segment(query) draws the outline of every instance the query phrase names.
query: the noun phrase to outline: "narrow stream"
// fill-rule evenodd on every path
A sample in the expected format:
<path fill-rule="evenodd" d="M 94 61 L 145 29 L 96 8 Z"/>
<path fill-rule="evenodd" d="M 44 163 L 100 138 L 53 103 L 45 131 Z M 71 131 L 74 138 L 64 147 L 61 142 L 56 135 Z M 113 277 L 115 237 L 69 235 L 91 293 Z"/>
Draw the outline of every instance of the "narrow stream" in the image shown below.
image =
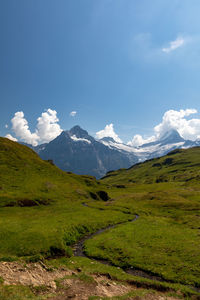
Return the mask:
<path fill-rule="evenodd" d="M 139 217 L 139 215 L 135 215 L 133 219 L 129 221 L 123 221 L 118 223 L 114 225 L 110 225 L 104 228 L 100 229 L 94 233 L 86 235 L 81 239 L 74 245 L 73 250 L 74 256 L 85 257 L 92 259 L 104 264 L 112 266 L 112 262 L 111 264 L 108 260 L 100 259 L 88 256 L 84 251 L 84 242 L 110 229 L 112 229 L 119 225 L 126 224 L 126 223 L 135 222 Z M 146 272 L 142 270 L 134 268 L 126 268 L 128 269 L 123 268 L 124 271 L 129 274 L 146 278 L 153 280 L 162 281 L 166 281 L 161 277 L 154 275 L 149 272 Z M 83 206 L 90 207 L 86 203 L 82 203 Z M 98 209 L 102 210 L 102 208 L 96 208 L 94 209 Z"/>
<path fill-rule="evenodd" d="M 112 266 L 114 265 L 107 260 L 100 259 L 89 256 L 84 252 L 84 242 L 108 230 L 116 227 L 116 226 L 132 222 L 135 222 L 139 217 L 139 215 L 135 215 L 133 219 L 128 221 L 123 221 L 118 223 L 114 225 L 110 225 L 104 228 L 100 229 L 94 233 L 86 235 L 75 244 L 73 248 L 73 252 L 74 256 L 82 257 L 86 257 L 90 259 L 92 259 L 103 264 Z M 145 278 L 162 282 L 166 282 L 173 283 L 173 281 L 167 280 L 159 276 L 155 275 L 150 272 L 145 271 L 132 267 L 130 268 L 122 268 L 125 272 L 132 275 L 141 277 Z M 192 289 L 200 293 L 200 289 L 192 286 L 188 286 Z M 92 208 L 94 207 L 91 207 L 85 203 L 81 204 L 86 207 Z M 94 208 L 95 209 L 104 210 L 101 208 Z"/>

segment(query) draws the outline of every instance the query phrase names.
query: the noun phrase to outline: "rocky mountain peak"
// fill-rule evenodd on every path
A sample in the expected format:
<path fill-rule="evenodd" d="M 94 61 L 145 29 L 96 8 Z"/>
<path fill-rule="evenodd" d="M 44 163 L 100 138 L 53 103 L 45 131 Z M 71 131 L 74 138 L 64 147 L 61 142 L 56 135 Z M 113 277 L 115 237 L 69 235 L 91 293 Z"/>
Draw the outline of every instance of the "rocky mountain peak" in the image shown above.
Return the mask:
<path fill-rule="evenodd" d="M 84 138 L 88 137 L 88 133 L 87 131 L 82 129 L 79 125 L 77 125 L 73 127 L 69 130 L 70 135 L 72 136 L 74 135 L 78 138 Z"/>
<path fill-rule="evenodd" d="M 160 141 L 161 141 L 167 144 L 173 143 L 177 143 L 185 141 L 184 140 L 176 130 L 173 129 L 168 131 L 161 137 Z"/>

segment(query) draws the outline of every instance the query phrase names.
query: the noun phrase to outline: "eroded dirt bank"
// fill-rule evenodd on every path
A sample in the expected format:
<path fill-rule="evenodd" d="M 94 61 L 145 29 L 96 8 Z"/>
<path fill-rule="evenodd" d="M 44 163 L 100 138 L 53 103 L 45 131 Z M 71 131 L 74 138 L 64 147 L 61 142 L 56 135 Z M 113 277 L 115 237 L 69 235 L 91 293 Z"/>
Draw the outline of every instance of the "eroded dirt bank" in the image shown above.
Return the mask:
<path fill-rule="evenodd" d="M 47 299 L 54 300 L 64 300 L 68 299 L 81 300 L 88 300 L 88 298 L 92 296 L 107 297 L 121 296 L 132 292 L 141 290 L 132 285 L 112 280 L 105 276 L 100 274 L 86 275 L 79 270 L 73 271 L 65 268 L 51 269 L 42 263 L 31 263 L 27 264 L 16 262 L 0 262 L 0 275 L 4 281 L 4 285 L 19 285 L 29 286 L 34 290 L 36 294 L 40 293 L 44 295 L 50 295 Z M 132 300 L 130 299 L 139 300 L 178 300 L 178 298 L 168 297 L 165 294 L 148 292 L 143 296 L 131 296 L 123 299 Z"/>

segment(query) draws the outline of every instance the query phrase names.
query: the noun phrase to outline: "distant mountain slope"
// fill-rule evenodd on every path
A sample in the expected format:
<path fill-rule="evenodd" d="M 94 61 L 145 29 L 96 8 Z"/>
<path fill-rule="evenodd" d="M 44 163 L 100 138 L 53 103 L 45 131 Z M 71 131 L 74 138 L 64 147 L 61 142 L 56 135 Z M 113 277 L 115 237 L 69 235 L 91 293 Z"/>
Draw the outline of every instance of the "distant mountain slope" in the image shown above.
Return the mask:
<path fill-rule="evenodd" d="M 200 147 L 195 147 L 188 149 L 177 149 L 160 158 L 156 158 L 148 160 L 142 163 L 135 164 L 130 168 L 107 173 L 107 175 L 103 178 L 103 182 L 118 184 L 143 183 L 154 183 L 167 182 L 171 181 L 176 182 L 200 181 Z"/>
<path fill-rule="evenodd" d="M 73 172 L 77 174 L 87 174 L 95 176 L 98 178 L 102 177 L 107 171 L 112 170 L 118 169 L 124 167 L 128 167 L 135 162 L 137 162 L 137 158 L 131 159 L 125 154 L 120 152 L 115 149 L 111 149 L 107 146 L 103 145 L 101 142 L 97 141 L 84 130 L 78 126 L 74 126 L 71 130 L 67 131 L 63 131 L 59 136 L 49 143 L 45 145 L 40 147 L 39 149 L 35 148 L 35 149 L 39 154 L 41 158 L 46 159 L 52 159 L 57 166 L 63 170 Z"/>
<path fill-rule="evenodd" d="M 164 134 L 161 138 L 153 142 L 144 144 L 140 146 L 136 147 L 131 146 L 129 145 L 121 144 L 116 142 L 112 139 L 106 138 L 101 139 L 100 141 L 105 145 L 111 148 L 111 149 L 115 149 L 122 152 L 127 154 L 127 156 L 133 155 L 137 157 L 138 161 L 144 161 L 151 158 L 158 157 L 162 156 L 175 149 L 180 148 L 187 148 L 191 147 L 200 146 L 200 142 L 196 141 L 184 140 L 179 134 L 176 130 L 170 130 Z"/>

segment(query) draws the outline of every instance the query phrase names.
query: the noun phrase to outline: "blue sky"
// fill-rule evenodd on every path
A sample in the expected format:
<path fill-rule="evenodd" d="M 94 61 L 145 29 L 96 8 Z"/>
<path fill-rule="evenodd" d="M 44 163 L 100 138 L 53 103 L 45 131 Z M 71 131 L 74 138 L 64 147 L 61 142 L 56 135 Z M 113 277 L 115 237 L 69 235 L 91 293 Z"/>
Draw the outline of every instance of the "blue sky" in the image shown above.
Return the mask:
<path fill-rule="evenodd" d="M 37 119 L 47 109 L 56 110 L 61 129 L 68 129 L 77 123 L 92 134 L 103 129 L 108 124 L 114 124 L 114 129 L 123 141 L 127 142 L 136 134 L 147 136 L 154 134 L 153 128 L 161 122 L 165 111 L 193 108 L 200 112 L 200 86 L 199 82 L 200 68 L 200 0 L 152 0 L 66 0 L 2 0 L 0 4 L 0 34 L 1 38 L 0 57 L 0 99 L 1 103 L 0 118 L 0 136 L 11 134 L 15 136 L 10 121 L 16 112 L 23 112 L 32 133 L 37 125 Z M 69 115 L 72 110 L 78 113 L 73 117 Z M 200 118 L 198 114 L 194 118 Z"/>

